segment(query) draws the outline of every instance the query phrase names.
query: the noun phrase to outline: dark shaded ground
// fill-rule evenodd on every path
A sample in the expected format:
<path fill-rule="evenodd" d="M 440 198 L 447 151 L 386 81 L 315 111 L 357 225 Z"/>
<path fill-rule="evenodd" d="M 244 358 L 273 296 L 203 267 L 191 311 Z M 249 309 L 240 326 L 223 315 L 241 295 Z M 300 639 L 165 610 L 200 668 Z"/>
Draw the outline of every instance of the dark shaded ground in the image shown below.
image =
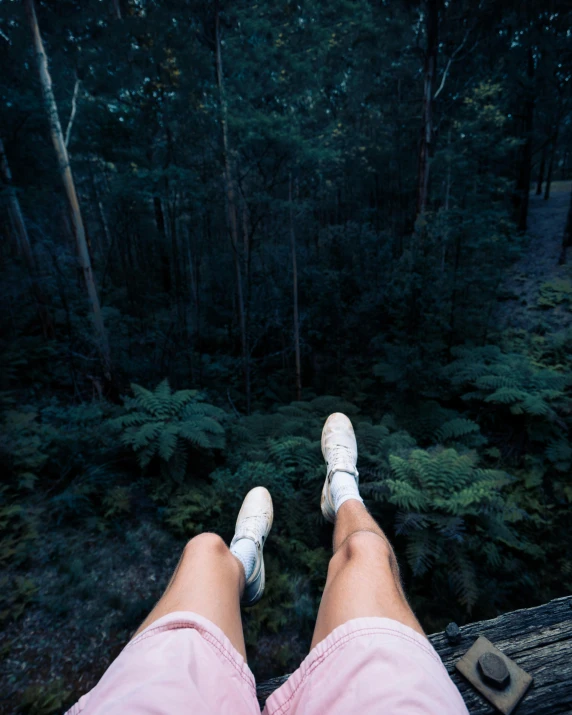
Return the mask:
<path fill-rule="evenodd" d="M 160 596 L 175 566 L 183 544 L 152 524 L 147 522 L 121 533 L 83 534 L 66 528 L 46 535 L 39 541 L 35 563 L 27 575 L 38 587 L 36 599 L 20 620 L 5 629 L 0 638 L 0 650 L 4 656 L 0 678 L 0 713 L 19 713 L 22 702 L 30 701 L 30 712 L 58 712 L 58 699 L 67 706 L 94 685 Z M 49 697 L 54 698 L 55 710 L 50 706 Z"/>
<path fill-rule="evenodd" d="M 572 294 L 568 292 L 572 275 L 571 258 L 569 254 L 567 264 L 559 267 L 558 262 L 561 251 L 563 233 L 570 200 L 571 182 L 561 181 L 552 184 L 550 197 L 547 201 L 531 192 L 528 228 L 529 243 L 522 256 L 513 266 L 502 289 L 503 302 L 499 305 L 498 320 L 500 329 L 513 328 L 527 330 L 536 329 L 535 322 L 545 321 L 555 333 L 572 326 L 572 312 L 569 307 Z"/>

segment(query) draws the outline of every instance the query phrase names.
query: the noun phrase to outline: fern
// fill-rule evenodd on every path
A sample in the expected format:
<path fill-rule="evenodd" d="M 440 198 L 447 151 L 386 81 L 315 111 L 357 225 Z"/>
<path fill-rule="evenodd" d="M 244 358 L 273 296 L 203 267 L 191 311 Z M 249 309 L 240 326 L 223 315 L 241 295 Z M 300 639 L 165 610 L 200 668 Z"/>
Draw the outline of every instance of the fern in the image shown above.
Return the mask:
<path fill-rule="evenodd" d="M 223 449 L 225 445 L 225 427 L 221 424 L 226 418 L 226 412 L 204 401 L 204 396 L 196 390 L 188 390 L 172 391 L 167 380 L 163 380 L 153 392 L 133 383 L 132 388 L 134 397 L 126 401 L 126 413 L 110 421 L 113 428 L 119 431 L 121 443 L 135 452 L 141 468 L 146 468 L 154 457 L 158 457 L 161 463 L 163 472 L 168 474 L 177 481 L 181 481 L 184 475 L 187 461 L 185 443 L 199 450 Z"/>
<path fill-rule="evenodd" d="M 479 425 L 470 419 L 462 418 L 455 418 L 442 425 L 437 431 L 435 436 L 439 442 L 445 442 L 451 440 L 456 440 L 467 436 L 468 435 L 480 432 Z"/>
<path fill-rule="evenodd" d="M 480 414 L 479 423 L 494 434 L 502 456 L 511 455 L 516 467 L 524 449 L 533 454 L 540 448 L 535 445 L 553 445 L 567 440 L 567 429 L 565 421 L 570 412 L 572 405 L 566 391 L 570 381 L 567 375 L 554 368 L 541 365 L 526 353 L 504 352 L 498 347 L 487 346 L 483 348 L 457 348 L 454 352 L 455 360 L 443 370 L 443 376 L 449 380 L 452 387 L 463 400 L 473 407 L 475 414 Z M 547 451 L 546 457 L 554 464 L 565 465 L 568 460 L 552 459 Z M 444 442 L 447 436 L 444 431 L 436 433 Z"/>
<path fill-rule="evenodd" d="M 476 574 L 483 568 L 479 552 L 481 543 L 480 538 L 473 542 L 473 537 L 482 532 L 495 547 L 489 549 L 488 564 L 495 568 L 506 544 L 510 543 L 511 547 L 523 550 L 530 546 L 517 537 L 507 522 L 512 508 L 503 493 L 504 488 L 513 481 L 504 471 L 479 468 L 475 452 L 459 453 L 456 449 L 439 447 L 431 450 L 411 449 L 406 456 L 389 455 L 391 474 L 380 482 L 368 484 L 365 491 L 379 500 L 385 500 L 397 507 L 396 522 L 396 533 L 406 539 L 406 557 L 413 574 L 420 577 L 434 567 L 455 572 L 450 575 L 449 586 L 456 599 L 468 612 L 473 608 L 479 597 Z M 455 422 L 449 428 L 451 434 L 475 431 L 475 425 Z"/>

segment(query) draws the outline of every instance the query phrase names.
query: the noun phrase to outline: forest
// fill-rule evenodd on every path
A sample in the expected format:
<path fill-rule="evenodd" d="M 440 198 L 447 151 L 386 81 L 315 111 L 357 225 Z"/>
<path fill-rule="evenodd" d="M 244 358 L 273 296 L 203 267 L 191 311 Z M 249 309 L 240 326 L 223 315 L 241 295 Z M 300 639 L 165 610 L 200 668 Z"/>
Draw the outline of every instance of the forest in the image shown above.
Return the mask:
<path fill-rule="evenodd" d="M 95 684 L 161 594 L 188 538 L 208 529 L 230 540 L 242 498 L 251 487 L 264 484 L 273 495 L 276 520 L 265 551 L 268 582 L 264 599 L 243 615 L 250 667 L 259 679 L 291 672 L 307 653 L 331 551 L 331 529 L 318 510 L 325 471 L 319 443 L 323 422 L 334 410 L 348 414 L 357 430 L 361 490 L 366 504 L 394 544 L 409 600 L 428 634 L 572 593 L 572 379 L 572 44 L 572 6 L 563 0 L 268 0 L 264 3 L 212 0 L 0 0 L 0 270 L 2 308 L 0 346 L 1 464 L 0 507 L 0 712 L 45 714 L 62 712 Z"/>

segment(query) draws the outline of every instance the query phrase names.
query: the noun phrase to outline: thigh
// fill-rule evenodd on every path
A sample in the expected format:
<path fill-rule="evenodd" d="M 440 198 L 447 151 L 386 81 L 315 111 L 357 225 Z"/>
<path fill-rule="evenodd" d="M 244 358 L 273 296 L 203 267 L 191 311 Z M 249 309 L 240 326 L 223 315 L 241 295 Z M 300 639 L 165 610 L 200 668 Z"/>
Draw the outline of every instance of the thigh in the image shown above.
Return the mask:
<path fill-rule="evenodd" d="M 267 701 L 263 715 L 346 715 L 351 712 L 365 715 L 469 715 L 460 694 L 428 640 L 411 628 L 389 618 L 359 618 L 348 622 L 337 628 L 314 648 L 298 670 Z"/>
<path fill-rule="evenodd" d="M 337 627 L 352 619 L 364 617 L 386 617 L 402 623 L 423 635 L 423 631 L 408 603 L 401 586 L 397 564 L 393 551 L 387 540 L 374 533 L 364 531 L 355 533 L 348 537 L 331 559 L 325 588 L 322 597 L 311 647 L 316 645 Z"/>
<path fill-rule="evenodd" d="M 164 594 L 138 630 L 137 635 L 160 618 L 177 611 L 189 611 L 199 614 L 218 626 L 231 641 L 234 647 L 246 658 L 246 653 L 242 628 L 240 604 L 240 593 L 244 583 L 244 574 L 237 560 L 232 555 L 223 540 L 215 534 L 204 533 L 188 541 L 178 565 Z"/>
<path fill-rule="evenodd" d="M 130 642 L 105 673 L 97 685 L 69 711 L 68 715 L 137 715 L 144 713 L 172 715 L 188 714 L 199 715 L 259 715 L 254 678 L 244 660 L 225 635 L 216 625 L 197 614 L 186 612 L 170 614 L 158 620 Z"/>

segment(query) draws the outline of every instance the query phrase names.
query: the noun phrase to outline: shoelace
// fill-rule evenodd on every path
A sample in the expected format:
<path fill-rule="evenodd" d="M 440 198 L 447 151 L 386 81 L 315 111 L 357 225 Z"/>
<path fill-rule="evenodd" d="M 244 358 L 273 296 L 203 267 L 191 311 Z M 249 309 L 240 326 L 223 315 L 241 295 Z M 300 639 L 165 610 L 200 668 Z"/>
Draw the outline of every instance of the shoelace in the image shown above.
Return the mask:
<path fill-rule="evenodd" d="M 264 533 L 266 529 L 267 515 L 263 514 L 257 514 L 245 518 L 242 523 L 241 531 L 244 533 L 248 533 L 254 535 L 263 543 L 265 539 Z"/>
<path fill-rule="evenodd" d="M 334 445 L 331 452 L 331 458 L 328 462 L 331 471 L 334 466 L 340 462 L 344 464 L 348 463 L 353 465 L 355 459 L 350 450 L 347 446 L 343 445 Z"/>

